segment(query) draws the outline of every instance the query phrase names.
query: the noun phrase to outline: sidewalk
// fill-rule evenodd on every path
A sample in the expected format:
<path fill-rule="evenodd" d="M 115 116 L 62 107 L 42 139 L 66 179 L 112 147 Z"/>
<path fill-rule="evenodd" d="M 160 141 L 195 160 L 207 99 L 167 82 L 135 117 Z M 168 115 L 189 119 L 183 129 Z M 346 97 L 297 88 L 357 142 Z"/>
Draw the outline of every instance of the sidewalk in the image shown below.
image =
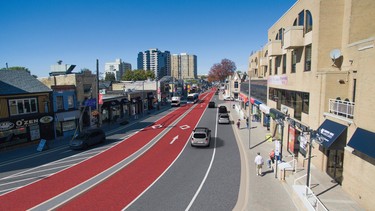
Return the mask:
<path fill-rule="evenodd" d="M 38 143 L 18 147 L 10 149 L 4 149 L 0 150 L 0 163 L 9 160 L 14 159 L 20 157 L 28 156 L 32 156 L 39 153 L 49 153 L 55 149 L 60 147 L 67 146 L 72 138 L 71 136 L 67 137 L 60 137 L 53 140 L 47 140 L 48 149 L 41 152 L 37 151 Z M 140 114 L 136 120 L 133 116 L 127 119 L 129 121 L 128 125 L 145 119 L 152 115 L 160 113 L 170 108 L 170 104 L 165 104 L 167 105 L 160 106 L 160 110 L 154 109 L 147 113 L 147 111 L 144 115 Z M 113 129 L 120 127 L 126 127 L 126 125 L 119 124 L 126 119 L 120 119 L 113 123 L 103 123 L 100 128 L 107 132 Z"/>
<path fill-rule="evenodd" d="M 241 177 L 245 176 L 248 178 L 241 178 L 241 187 L 239 196 L 239 200 L 234 210 L 315 210 L 311 204 L 317 205 L 319 210 L 364 210 L 342 190 L 340 185 L 331 182 L 331 178 L 327 174 L 316 169 L 311 164 L 311 192 L 306 195 L 306 177 L 302 177 L 306 174 L 306 167 L 298 166 L 296 173 L 290 172 L 289 171 L 284 181 L 278 174 L 276 179 L 275 174 L 273 170 L 267 167 L 268 153 L 276 147 L 274 143 L 266 140 L 266 135 L 271 133 L 258 122 L 251 122 L 250 141 L 249 140 L 249 131 L 246 127 L 246 122 L 242 117 L 241 122 L 241 128 L 238 130 L 235 124 L 232 125 L 239 145 L 240 151 L 242 151 L 244 156 L 241 155 L 241 165 L 245 171 L 241 172 Z M 265 163 L 263 167 L 263 177 L 256 176 L 256 171 L 254 161 L 257 152 L 259 152 L 263 158 Z M 235 121 L 239 119 L 240 115 L 239 111 L 231 107 L 229 110 L 231 118 Z M 292 158 L 284 147 L 283 154 L 285 162 L 291 161 Z M 250 143 L 250 151 L 249 148 L 249 141 Z M 295 182 L 299 177 L 300 179 Z"/>

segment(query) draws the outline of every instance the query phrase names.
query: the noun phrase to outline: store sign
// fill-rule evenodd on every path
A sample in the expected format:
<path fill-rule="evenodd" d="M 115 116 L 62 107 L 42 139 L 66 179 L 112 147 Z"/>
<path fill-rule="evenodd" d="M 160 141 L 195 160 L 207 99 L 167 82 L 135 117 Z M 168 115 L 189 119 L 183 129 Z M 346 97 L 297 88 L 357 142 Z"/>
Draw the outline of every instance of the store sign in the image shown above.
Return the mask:
<path fill-rule="evenodd" d="M 41 118 L 40 117 L 40 122 L 43 123 L 49 123 L 53 121 L 53 117 L 51 116 L 45 116 Z"/>
<path fill-rule="evenodd" d="M 17 120 L 16 122 L 16 126 L 19 127 L 23 127 L 27 126 L 26 127 L 30 125 L 38 124 L 39 122 L 39 120 L 37 119 L 32 119 L 28 120 L 20 119 L 22 120 Z"/>
<path fill-rule="evenodd" d="M 1 122 L 0 125 L 0 131 L 4 131 L 12 129 L 14 127 L 14 123 L 10 122 Z"/>

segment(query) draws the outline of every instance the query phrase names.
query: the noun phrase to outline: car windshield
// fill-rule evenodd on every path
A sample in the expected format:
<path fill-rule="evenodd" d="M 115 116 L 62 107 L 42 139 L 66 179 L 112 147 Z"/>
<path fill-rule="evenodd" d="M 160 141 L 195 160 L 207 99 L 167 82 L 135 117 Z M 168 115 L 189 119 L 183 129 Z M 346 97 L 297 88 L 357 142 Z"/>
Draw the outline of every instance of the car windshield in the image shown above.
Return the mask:
<path fill-rule="evenodd" d="M 224 118 L 228 118 L 230 116 L 226 115 L 222 115 L 219 117 Z"/>
<path fill-rule="evenodd" d="M 86 133 L 82 133 L 78 135 L 77 134 L 76 139 L 86 139 L 84 138 L 88 135 Z"/>
<path fill-rule="evenodd" d="M 202 133 L 195 133 L 194 136 L 194 138 L 203 139 L 201 138 L 206 138 L 206 134 Z"/>

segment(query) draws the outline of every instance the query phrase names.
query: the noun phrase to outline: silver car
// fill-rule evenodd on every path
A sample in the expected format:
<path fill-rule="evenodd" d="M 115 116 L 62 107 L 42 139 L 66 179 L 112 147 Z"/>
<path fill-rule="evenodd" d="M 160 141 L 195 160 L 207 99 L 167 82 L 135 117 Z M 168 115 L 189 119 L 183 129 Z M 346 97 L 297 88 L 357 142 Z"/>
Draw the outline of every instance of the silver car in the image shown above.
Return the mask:
<path fill-rule="evenodd" d="M 194 129 L 191 136 L 191 146 L 208 146 L 210 145 L 211 135 L 211 130 L 207 129 L 209 128 L 202 127 L 198 127 Z"/>
<path fill-rule="evenodd" d="M 230 124 L 230 122 L 229 115 L 227 114 L 219 114 L 218 121 L 219 124 Z"/>

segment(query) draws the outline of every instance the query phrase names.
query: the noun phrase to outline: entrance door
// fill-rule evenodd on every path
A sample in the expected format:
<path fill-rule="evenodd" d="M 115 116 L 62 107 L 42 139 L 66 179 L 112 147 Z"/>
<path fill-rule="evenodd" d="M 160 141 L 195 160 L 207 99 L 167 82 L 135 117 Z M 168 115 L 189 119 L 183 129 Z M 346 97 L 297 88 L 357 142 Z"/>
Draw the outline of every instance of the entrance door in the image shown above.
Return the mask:
<path fill-rule="evenodd" d="M 343 165 L 343 161 L 344 151 L 342 150 L 328 150 L 328 157 L 327 174 L 332 177 L 334 181 L 338 182 L 340 185 L 342 182 Z"/>

